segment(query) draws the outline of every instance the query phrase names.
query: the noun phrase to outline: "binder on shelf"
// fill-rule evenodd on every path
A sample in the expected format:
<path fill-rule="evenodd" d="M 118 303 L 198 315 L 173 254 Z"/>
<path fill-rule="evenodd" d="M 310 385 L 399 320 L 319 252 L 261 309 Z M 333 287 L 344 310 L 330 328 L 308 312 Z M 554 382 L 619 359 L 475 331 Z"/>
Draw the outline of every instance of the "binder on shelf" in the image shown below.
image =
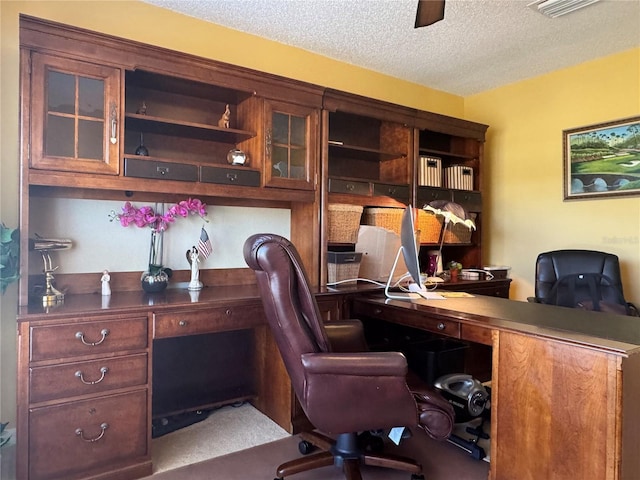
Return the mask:
<path fill-rule="evenodd" d="M 447 188 L 463 190 L 473 190 L 473 169 L 470 167 L 458 165 L 452 166 L 444 169 L 444 179 L 445 187 Z"/>
<path fill-rule="evenodd" d="M 437 157 L 427 156 L 420 156 L 418 181 L 420 186 L 426 186 L 441 187 L 442 183 L 442 174 L 441 159 Z"/>

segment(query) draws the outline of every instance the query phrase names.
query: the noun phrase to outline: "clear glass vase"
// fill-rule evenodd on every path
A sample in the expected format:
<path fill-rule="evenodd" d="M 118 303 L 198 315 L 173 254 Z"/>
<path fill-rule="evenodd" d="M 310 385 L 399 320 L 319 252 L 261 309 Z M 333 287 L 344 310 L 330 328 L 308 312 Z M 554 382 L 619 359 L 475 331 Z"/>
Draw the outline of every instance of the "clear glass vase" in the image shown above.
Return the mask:
<path fill-rule="evenodd" d="M 170 270 L 163 266 L 163 231 L 159 231 L 153 230 L 151 234 L 150 248 L 149 253 L 148 270 L 142 273 L 141 280 L 141 285 L 143 290 L 148 293 L 156 293 L 165 290 L 168 284 L 170 276 Z"/>

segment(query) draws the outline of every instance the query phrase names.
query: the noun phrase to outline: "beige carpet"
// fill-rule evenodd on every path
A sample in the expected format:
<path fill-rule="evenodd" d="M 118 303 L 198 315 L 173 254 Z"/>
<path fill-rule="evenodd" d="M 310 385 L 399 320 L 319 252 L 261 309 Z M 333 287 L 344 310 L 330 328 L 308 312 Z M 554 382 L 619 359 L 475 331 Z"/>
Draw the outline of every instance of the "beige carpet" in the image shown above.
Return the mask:
<path fill-rule="evenodd" d="M 245 404 L 239 407 L 227 406 L 212 412 L 207 419 L 192 425 L 152 440 L 152 458 L 154 474 L 213 458 L 285 438 L 291 435 L 262 413 L 249 404 Z"/>

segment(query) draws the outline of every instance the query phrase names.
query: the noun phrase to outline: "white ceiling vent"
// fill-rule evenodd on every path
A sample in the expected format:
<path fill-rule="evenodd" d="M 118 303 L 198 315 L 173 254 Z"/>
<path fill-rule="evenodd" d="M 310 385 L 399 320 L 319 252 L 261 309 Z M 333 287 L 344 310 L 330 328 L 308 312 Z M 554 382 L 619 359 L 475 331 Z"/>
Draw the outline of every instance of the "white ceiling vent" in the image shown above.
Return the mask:
<path fill-rule="evenodd" d="M 536 0 L 526 5 L 549 17 L 554 18 L 567 14 L 590 5 L 599 1 L 600 0 Z"/>

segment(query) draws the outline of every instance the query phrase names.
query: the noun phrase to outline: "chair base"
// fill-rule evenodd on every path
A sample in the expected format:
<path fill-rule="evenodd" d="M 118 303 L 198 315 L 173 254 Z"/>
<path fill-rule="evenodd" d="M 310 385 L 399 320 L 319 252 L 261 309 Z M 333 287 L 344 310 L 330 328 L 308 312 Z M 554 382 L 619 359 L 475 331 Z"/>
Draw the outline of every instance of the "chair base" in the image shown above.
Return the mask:
<path fill-rule="evenodd" d="M 356 433 L 339 434 L 336 440 L 316 432 L 299 434 L 302 440 L 321 449 L 321 452 L 313 454 L 294 460 L 286 462 L 278 467 L 276 480 L 281 480 L 295 474 L 332 465 L 341 468 L 346 480 L 362 480 L 360 465 L 367 465 L 405 471 L 412 473 L 412 479 L 421 479 L 422 465 L 410 458 L 396 455 L 370 452 L 358 445 L 358 437 Z"/>

